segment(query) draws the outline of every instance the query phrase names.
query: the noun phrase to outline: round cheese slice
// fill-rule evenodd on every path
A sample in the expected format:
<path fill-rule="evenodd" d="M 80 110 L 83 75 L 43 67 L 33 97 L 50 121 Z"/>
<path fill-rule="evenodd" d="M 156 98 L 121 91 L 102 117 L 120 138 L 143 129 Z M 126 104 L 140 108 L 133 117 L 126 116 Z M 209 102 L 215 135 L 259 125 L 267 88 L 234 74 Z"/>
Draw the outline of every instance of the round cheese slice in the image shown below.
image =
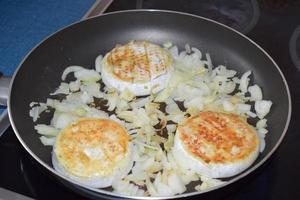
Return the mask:
<path fill-rule="evenodd" d="M 246 120 L 237 115 L 206 111 L 198 114 L 189 118 L 184 122 L 178 126 L 176 133 L 174 145 L 172 152 L 177 162 L 185 169 L 193 170 L 199 174 L 213 178 L 222 178 L 234 176 L 249 167 L 256 159 L 259 153 L 259 139 L 253 127 L 246 122 Z"/>
<path fill-rule="evenodd" d="M 130 170 L 133 164 L 131 148 L 130 137 L 125 129 L 120 125 L 114 121 L 106 119 L 83 118 L 71 124 L 59 133 L 54 146 L 52 160 L 54 168 L 58 171 L 70 178 L 81 183 L 91 187 L 100 188 L 110 186 L 114 180 L 124 177 Z"/>
<path fill-rule="evenodd" d="M 136 96 L 141 96 L 159 92 L 166 87 L 168 81 L 171 75 L 171 71 L 173 68 L 173 61 L 172 57 L 168 51 L 157 45 L 146 41 L 133 41 L 123 45 L 119 45 L 106 54 L 101 63 L 101 68 L 102 80 L 107 87 L 112 87 L 120 91 L 127 89 L 131 91 Z"/>

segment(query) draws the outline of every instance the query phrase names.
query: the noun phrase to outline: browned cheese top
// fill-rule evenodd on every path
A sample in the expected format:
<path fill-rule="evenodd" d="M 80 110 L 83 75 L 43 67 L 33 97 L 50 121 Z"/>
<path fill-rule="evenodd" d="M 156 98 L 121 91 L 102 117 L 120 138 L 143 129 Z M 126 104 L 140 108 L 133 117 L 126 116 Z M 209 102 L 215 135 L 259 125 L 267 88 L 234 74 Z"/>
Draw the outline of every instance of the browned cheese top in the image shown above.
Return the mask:
<path fill-rule="evenodd" d="M 195 116 L 189 118 L 182 124 L 178 128 L 180 135 L 180 139 L 183 143 L 185 148 L 194 156 L 202 160 L 207 163 L 222 163 L 235 162 L 246 158 L 256 149 L 259 142 L 255 130 L 246 121 L 246 120 L 237 115 L 206 111 L 207 112 L 202 112 Z"/>
<path fill-rule="evenodd" d="M 55 151 L 60 164 L 69 172 L 77 176 L 82 177 L 107 176 L 111 175 L 118 164 L 125 156 L 128 150 L 128 142 L 130 141 L 130 137 L 124 128 L 114 121 L 106 119 L 100 119 L 84 118 L 70 125 L 59 134 L 55 145 Z"/>
<path fill-rule="evenodd" d="M 171 66 L 173 61 L 171 55 L 166 50 L 155 44 L 150 43 L 145 41 L 132 41 L 125 45 L 120 46 L 120 45 L 117 46 L 111 51 L 106 55 L 105 63 L 109 70 L 113 75 L 119 79 L 124 81 L 135 82 L 146 82 L 165 73 Z"/>

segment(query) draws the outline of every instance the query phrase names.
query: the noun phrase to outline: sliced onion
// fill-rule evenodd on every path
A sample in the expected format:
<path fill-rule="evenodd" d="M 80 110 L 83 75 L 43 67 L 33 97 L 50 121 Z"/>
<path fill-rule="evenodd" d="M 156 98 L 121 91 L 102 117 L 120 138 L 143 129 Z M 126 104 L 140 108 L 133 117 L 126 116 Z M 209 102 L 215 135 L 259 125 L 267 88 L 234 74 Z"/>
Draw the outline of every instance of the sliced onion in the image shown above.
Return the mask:
<path fill-rule="evenodd" d="M 172 47 L 173 46 L 172 42 L 168 41 L 169 42 L 165 42 L 163 45 L 164 48 L 168 49 Z"/>
<path fill-rule="evenodd" d="M 130 101 L 134 99 L 135 97 L 134 93 L 133 93 L 129 90 L 126 88 L 121 92 L 120 97 L 121 98 L 129 102 Z"/>
<path fill-rule="evenodd" d="M 69 87 L 71 92 L 75 92 L 79 90 L 80 88 L 80 81 L 76 80 L 77 81 L 73 81 L 69 83 Z"/>
<path fill-rule="evenodd" d="M 192 52 L 191 48 L 189 44 L 186 44 L 185 46 L 185 50 L 187 54 L 190 54 Z"/>
<path fill-rule="evenodd" d="M 195 53 L 193 55 L 197 57 L 197 59 L 201 60 L 202 56 L 202 54 L 200 50 L 196 48 L 192 47 L 191 50 Z"/>
<path fill-rule="evenodd" d="M 234 110 L 235 108 L 233 104 L 229 101 L 228 100 L 224 100 L 222 103 L 223 107 L 225 111 L 230 112 Z"/>
<path fill-rule="evenodd" d="M 100 84 L 96 82 L 93 82 L 93 83 L 86 85 L 82 85 L 80 86 L 80 90 L 83 92 L 87 92 L 88 95 L 91 96 L 98 98 L 103 98 L 104 96 L 104 92 L 103 94 L 100 90 Z"/>
<path fill-rule="evenodd" d="M 266 128 L 267 126 L 267 119 L 260 119 L 256 124 L 256 128 Z"/>
<path fill-rule="evenodd" d="M 249 87 L 248 90 L 251 96 L 251 100 L 255 100 L 254 101 L 258 100 L 262 100 L 262 96 L 263 97 L 261 88 L 256 84 L 254 85 Z"/>
<path fill-rule="evenodd" d="M 46 146 L 53 146 L 55 142 L 56 138 L 57 137 L 49 137 L 41 136 L 40 139 L 42 144 Z"/>
<path fill-rule="evenodd" d="M 79 66 L 70 66 L 66 68 L 63 73 L 61 79 L 62 77 L 63 82 L 64 81 L 69 73 L 71 73 L 82 70 L 83 69 L 85 69 L 83 67 Z"/>
<path fill-rule="evenodd" d="M 179 57 L 179 51 L 177 46 L 174 46 L 170 48 L 169 51 L 173 58 L 175 58 L 175 59 Z"/>
<path fill-rule="evenodd" d="M 251 109 L 251 105 L 247 104 L 238 104 L 236 105 L 239 112 L 242 113 L 246 113 L 250 111 Z"/>
<path fill-rule="evenodd" d="M 208 71 L 211 72 L 213 67 L 213 65 L 211 59 L 210 54 L 206 53 L 205 55 L 206 55 L 207 62 L 206 63 L 208 67 Z"/>
<path fill-rule="evenodd" d="M 247 91 L 248 86 L 249 82 L 249 77 L 248 79 L 249 75 L 250 77 L 251 71 L 246 71 L 248 72 L 245 72 L 242 76 L 240 80 L 240 84 L 239 89 L 240 89 L 242 93 L 246 93 Z"/>
<path fill-rule="evenodd" d="M 260 128 L 256 130 L 258 131 L 257 132 L 260 138 L 265 138 L 265 137 L 268 132 L 268 130 L 264 128 Z"/>
<path fill-rule="evenodd" d="M 174 140 L 174 133 L 170 132 L 168 134 L 168 140 L 164 143 L 164 147 L 166 150 L 167 151 L 171 150 L 172 146 L 173 148 Z"/>
<path fill-rule="evenodd" d="M 202 96 L 199 96 L 195 97 L 189 100 L 184 101 L 184 107 L 188 108 L 193 107 L 198 109 L 201 110 L 203 109 L 203 98 Z"/>
<path fill-rule="evenodd" d="M 174 124 L 168 124 L 167 126 L 166 124 L 167 131 L 170 133 L 174 133 L 176 130 L 177 126 Z"/>
<path fill-rule="evenodd" d="M 95 61 L 95 70 L 100 73 L 101 73 L 101 69 L 102 69 L 101 63 L 103 59 L 103 57 L 104 56 L 101 55 L 97 56 L 97 57 Z"/>
<path fill-rule="evenodd" d="M 34 125 L 36 126 L 34 127 L 37 132 L 42 135 L 49 136 L 56 136 L 59 132 L 60 130 L 51 126 L 50 126 L 43 124 L 36 124 L 38 125 Z"/>
<path fill-rule="evenodd" d="M 137 186 L 133 184 L 128 181 L 122 180 L 118 180 L 113 182 L 112 187 L 114 190 L 113 192 L 124 195 L 135 196 L 144 196 L 144 191 Z"/>
<path fill-rule="evenodd" d="M 267 100 L 257 100 L 259 101 L 255 101 L 255 109 L 257 116 L 261 119 L 263 119 L 270 111 L 271 105 L 272 107 L 272 102 Z"/>
<path fill-rule="evenodd" d="M 259 151 L 262 152 L 264 151 L 266 145 L 265 140 L 266 139 L 261 138 L 260 141 Z"/>
<path fill-rule="evenodd" d="M 168 177 L 168 184 L 171 188 L 174 194 L 180 194 L 186 191 L 186 187 L 184 183 L 183 183 L 181 179 L 177 174 L 173 172 L 174 173 L 171 173 Z"/>
<path fill-rule="evenodd" d="M 100 74 L 94 70 L 83 69 L 81 70 L 76 71 L 75 70 L 74 75 L 78 80 L 83 81 L 88 83 L 89 82 L 96 82 L 100 80 L 101 78 Z"/>
<path fill-rule="evenodd" d="M 35 106 L 31 108 L 29 112 L 29 116 L 32 117 L 33 121 L 34 122 L 38 121 L 37 120 L 40 116 L 40 114 L 46 110 L 47 110 L 47 104 L 42 103 L 38 103 L 40 104 L 39 106 Z"/>
<path fill-rule="evenodd" d="M 169 101 L 165 109 L 168 114 L 181 112 L 177 104 L 177 103 L 172 100 L 170 101 Z"/>
<path fill-rule="evenodd" d="M 70 123 L 75 121 L 78 117 L 75 116 L 68 113 L 64 113 L 56 112 L 55 111 L 54 116 L 51 123 L 55 128 L 59 129 L 63 129 L 70 124 Z"/>
<path fill-rule="evenodd" d="M 182 113 L 171 114 L 167 116 L 167 120 L 174 121 L 172 122 L 178 123 L 182 122 L 186 117 L 185 118 L 185 113 L 181 112 Z"/>

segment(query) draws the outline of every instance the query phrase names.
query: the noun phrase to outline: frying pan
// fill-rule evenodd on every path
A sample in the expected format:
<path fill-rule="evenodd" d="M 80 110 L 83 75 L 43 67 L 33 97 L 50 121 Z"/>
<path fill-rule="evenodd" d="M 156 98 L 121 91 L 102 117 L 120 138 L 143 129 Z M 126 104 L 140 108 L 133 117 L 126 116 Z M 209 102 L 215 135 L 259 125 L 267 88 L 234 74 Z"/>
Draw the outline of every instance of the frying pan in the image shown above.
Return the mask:
<path fill-rule="evenodd" d="M 132 10 L 106 14 L 73 24 L 55 33 L 43 41 L 32 50 L 22 62 L 13 76 L 10 87 L 10 93 L 8 101 L 8 111 L 11 124 L 17 137 L 28 153 L 52 175 L 69 187 L 78 192 L 94 198 L 106 196 L 113 198 L 117 197 L 126 198 L 127 196 L 115 194 L 106 189 L 94 189 L 81 185 L 63 177 L 54 170 L 51 163 L 51 154 L 52 148 L 43 146 L 34 130 L 34 125 L 29 115 L 29 103 L 34 102 L 45 102 L 51 92 L 57 88 L 61 80 L 61 74 L 68 65 L 78 65 L 93 68 L 95 58 L 100 54 L 104 54 L 110 50 L 117 44 L 123 44 L 131 40 L 146 40 L 156 43 L 161 44 L 167 41 L 171 41 L 182 49 L 186 43 L 198 48 L 203 52 L 210 53 L 214 65 L 223 64 L 241 73 L 251 69 L 253 73 L 252 81 L 258 84 L 263 88 L 264 98 L 272 100 L 273 104 L 270 114 L 267 116 L 269 133 L 266 138 L 266 148 L 259 156 L 255 163 L 244 172 L 228 180 L 226 184 L 201 192 L 190 192 L 175 196 L 176 198 L 198 195 L 216 190 L 229 185 L 246 176 L 263 164 L 274 152 L 281 142 L 287 130 L 291 114 L 291 99 L 287 83 L 280 69 L 270 56 L 260 47 L 248 38 L 233 29 L 211 20 L 197 16 L 178 12 L 157 10 Z M 48 121 L 52 116 L 45 116 L 41 120 Z M 141 199 L 154 199 L 159 197 L 144 197 Z"/>

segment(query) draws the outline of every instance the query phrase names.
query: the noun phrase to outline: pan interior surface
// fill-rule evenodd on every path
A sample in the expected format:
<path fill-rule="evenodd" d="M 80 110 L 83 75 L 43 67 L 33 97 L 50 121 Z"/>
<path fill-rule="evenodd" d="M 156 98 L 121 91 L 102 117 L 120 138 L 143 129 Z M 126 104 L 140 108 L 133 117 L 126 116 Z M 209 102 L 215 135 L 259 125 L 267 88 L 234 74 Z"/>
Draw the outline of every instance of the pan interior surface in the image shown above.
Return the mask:
<path fill-rule="evenodd" d="M 123 44 L 131 40 L 147 40 L 159 44 L 169 41 L 183 49 L 186 43 L 199 49 L 204 53 L 210 53 L 214 66 L 224 65 L 241 73 L 251 70 L 253 74 L 253 81 L 262 87 L 265 99 L 272 100 L 273 104 L 270 114 L 267 116 L 269 133 L 266 137 L 266 147 L 252 166 L 258 166 L 276 149 L 286 130 L 290 115 L 290 105 L 289 92 L 283 76 L 272 60 L 256 45 L 238 33 L 230 29 L 205 19 L 189 15 L 163 11 L 128 11 L 109 14 L 83 21 L 70 26 L 56 33 L 44 41 L 33 50 L 23 62 L 16 73 L 13 80 L 9 102 L 9 110 L 11 122 L 19 139 L 26 149 L 42 164 L 54 172 L 51 162 L 51 155 L 52 147 L 46 147 L 42 145 L 36 132 L 32 120 L 29 116 L 29 103 L 34 102 L 45 102 L 51 92 L 56 89 L 61 81 L 61 75 L 66 66 L 76 65 L 93 68 L 95 59 L 99 54 L 103 55 L 110 50 L 117 44 Z M 40 121 L 48 121 L 52 116 L 44 116 Z"/>

